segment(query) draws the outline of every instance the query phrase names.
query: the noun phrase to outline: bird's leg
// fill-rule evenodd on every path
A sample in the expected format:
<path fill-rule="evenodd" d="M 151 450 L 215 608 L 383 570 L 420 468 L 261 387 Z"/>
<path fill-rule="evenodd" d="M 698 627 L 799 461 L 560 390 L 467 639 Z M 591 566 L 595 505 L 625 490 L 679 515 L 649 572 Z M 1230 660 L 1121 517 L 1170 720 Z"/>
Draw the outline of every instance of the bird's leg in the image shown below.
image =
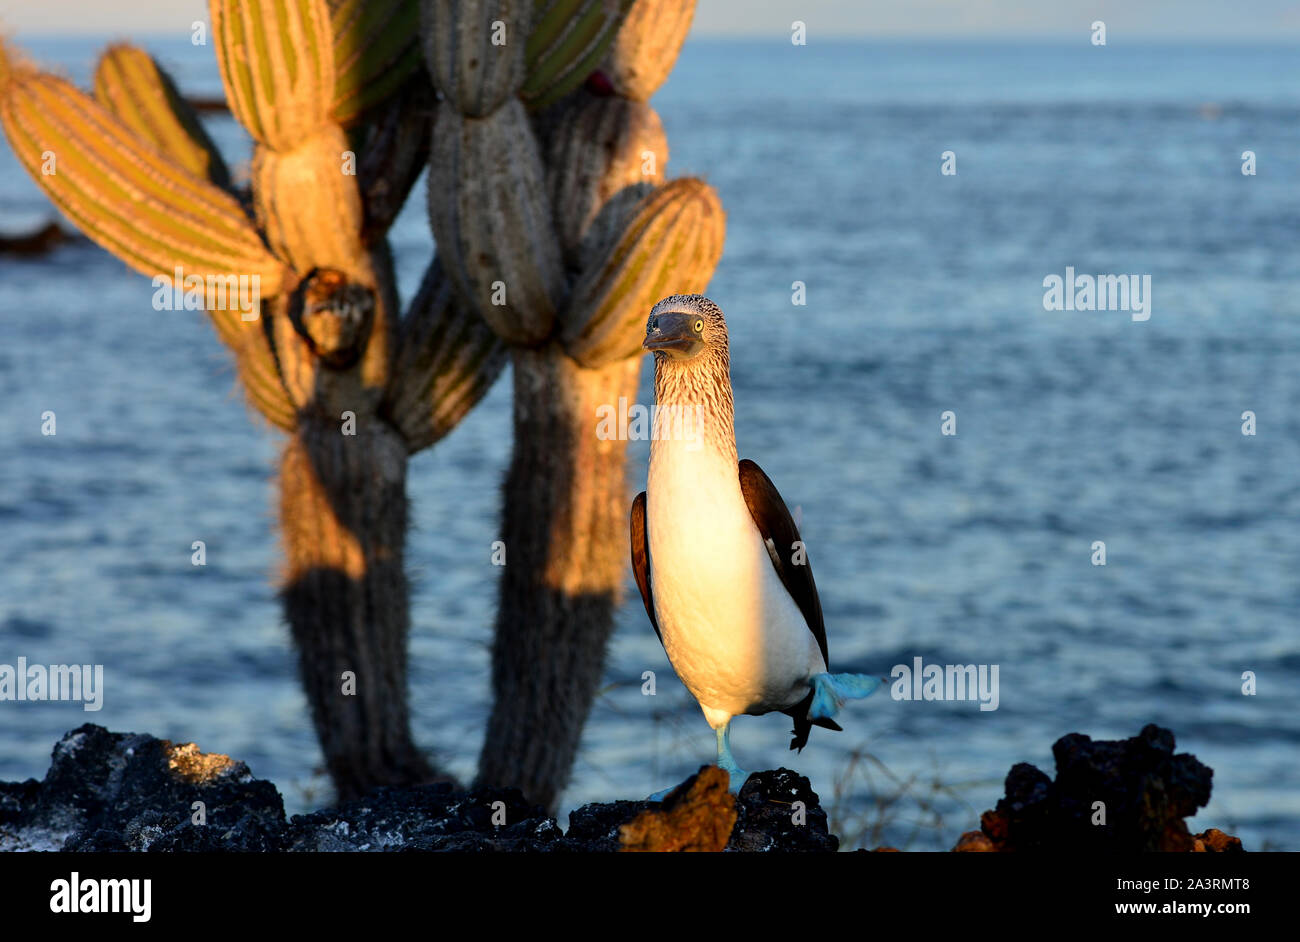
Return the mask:
<path fill-rule="evenodd" d="M 814 692 L 813 700 L 808 713 L 809 720 L 830 719 L 837 714 L 847 699 L 862 699 L 871 695 L 882 683 L 881 678 L 863 674 L 839 673 L 841 674 L 821 673 L 814 676 L 811 681 Z"/>
<path fill-rule="evenodd" d="M 748 773 L 739 768 L 730 750 L 729 737 L 730 719 L 715 730 L 717 741 L 717 766 L 729 774 L 729 787 L 732 792 L 738 792 L 748 777 Z M 671 786 L 647 797 L 647 801 L 661 801 L 678 786 Z"/>
<path fill-rule="evenodd" d="M 731 752 L 729 741 L 729 735 L 730 719 L 725 724 L 715 730 L 717 741 L 717 766 L 728 773 L 730 777 L 730 791 L 738 792 L 748 777 L 748 773 L 739 768 Z"/>

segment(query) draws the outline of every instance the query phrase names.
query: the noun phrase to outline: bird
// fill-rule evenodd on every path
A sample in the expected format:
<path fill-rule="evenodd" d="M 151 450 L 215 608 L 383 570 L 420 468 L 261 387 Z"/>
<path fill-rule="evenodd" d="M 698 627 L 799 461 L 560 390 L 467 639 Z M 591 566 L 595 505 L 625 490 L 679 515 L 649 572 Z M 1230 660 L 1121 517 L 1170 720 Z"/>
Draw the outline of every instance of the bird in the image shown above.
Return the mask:
<path fill-rule="evenodd" d="M 632 570 L 650 621 L 678 677 L 698 703 L 717 740 L 717 765 L 728 773 L 731 790 L 737 792 L 747 778 L 730 751 L 730 728 L 733 717 L 781 711 L 793 719 L 791 750 L 803 751 L 812 726 L 841 731 L 834 719 L 846 700 L 866 698 L 883 680 L 867 674 L 830 673 L 824 616 L 806 550 L 786 503 L 764 471 L 751 459 L 737 460 L 727 324 L 721 309 L 704 295 L 673 295 L 656 303 L 648 316 L 643 347 L 654 356 L 654 402 L 647 487 L 632 502 L 630 525 Z"/>

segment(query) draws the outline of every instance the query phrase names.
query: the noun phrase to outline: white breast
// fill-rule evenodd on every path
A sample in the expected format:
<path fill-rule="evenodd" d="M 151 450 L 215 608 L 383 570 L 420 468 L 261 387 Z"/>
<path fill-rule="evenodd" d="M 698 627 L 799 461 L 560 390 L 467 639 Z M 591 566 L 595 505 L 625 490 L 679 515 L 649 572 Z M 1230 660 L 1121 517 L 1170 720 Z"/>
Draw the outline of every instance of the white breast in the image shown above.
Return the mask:
<path fill-rule="evenodd" d="M 767 712 L 792 706 L 807 694 L 809 677 L 826 669 L 815 638 L 776 573 L 764 543 L 743 499 L 735 461 L 706 448 L 691 449 L 676 441 L 653 442 L 647 493 L 647 524 L 653 604 L 666 651 L 679 677 L 699 702 L 711 724 L 716 727 L 735 714 Z"/>

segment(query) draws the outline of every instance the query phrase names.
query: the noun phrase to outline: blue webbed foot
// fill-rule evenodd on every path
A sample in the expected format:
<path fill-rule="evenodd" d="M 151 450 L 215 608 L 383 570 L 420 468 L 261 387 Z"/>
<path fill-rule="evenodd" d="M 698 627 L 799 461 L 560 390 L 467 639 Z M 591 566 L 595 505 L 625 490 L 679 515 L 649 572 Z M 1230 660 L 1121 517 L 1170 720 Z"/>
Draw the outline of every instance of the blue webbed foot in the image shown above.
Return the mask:
<path fill-rule="evenodd" d="M 808 715 L 810 720 L 834 718 L 846 700 L 867 698 L 882 684 L 881 678 L 863 674 L 840 673 L 842 674 L 822 673 L 815 675 L 812 679 L 814 694 Z"/>

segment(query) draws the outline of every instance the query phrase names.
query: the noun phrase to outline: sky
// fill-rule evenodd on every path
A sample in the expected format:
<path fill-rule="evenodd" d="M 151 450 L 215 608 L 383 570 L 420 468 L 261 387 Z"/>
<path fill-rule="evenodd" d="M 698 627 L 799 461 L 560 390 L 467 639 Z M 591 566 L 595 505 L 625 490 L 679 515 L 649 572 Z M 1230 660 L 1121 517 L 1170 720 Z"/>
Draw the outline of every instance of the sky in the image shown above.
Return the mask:
<path fill-rule="evenodd" d="M 1108 43 L 1127 36 L 1143 40 L 1300 40 L 1300 0 L 699 0 L 692 37 L 787 37 L 795 20 L 806 23 L 809 43 L 824 38 L 875 37 L 930 37 L 1013 38 L 1037 36 L 1067 38 L 1087 33 L 1090 23 L 1099 19 L 1107 23 Z M 207 18 L 207 0 L 0 0 L 0 30 L 21 35 L 82 34 L 136 36 L 148 33 L 188 32 L 193 21 Z"/>

